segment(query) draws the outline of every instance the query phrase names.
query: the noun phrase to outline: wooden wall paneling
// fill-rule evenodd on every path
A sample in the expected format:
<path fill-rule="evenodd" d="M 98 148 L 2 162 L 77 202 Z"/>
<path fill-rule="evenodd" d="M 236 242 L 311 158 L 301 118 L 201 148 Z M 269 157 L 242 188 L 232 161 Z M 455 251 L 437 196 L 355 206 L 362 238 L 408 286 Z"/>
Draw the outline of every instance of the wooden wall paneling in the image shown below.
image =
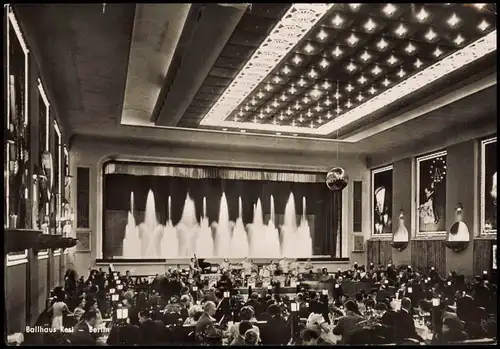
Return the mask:
<path fill-rule="evenodd" d="M 15 265 L 4 268 L 5 273 L 4 277 L 5 285 L 6 324 L 4 327 L 8 335 L 16 332 L 23 332 L 26 325 L 26 291 L 28 286 L 26 277 L 28 264 L 23 264 Z"/>
<path fill-rule="evenodd" d="M 390 240 L 371 239 L 367 241 L 367 264 L 373 263 L 375 265 L 387 265 L 390 260 L 392 260 L 392 248 L 390 245 Z"/>
<path fill-rule="evenodd" d="M 411 262 L 413 267 L 425 273 L 429 272 L 430 268 L 434 267 L 438 273 L 443 277 L 446 273 L 446 249 L 443 240 L 413 240 L 411 243 L 411 254 L 412 260 Z"/>
<path fill-rule="evenodd" d="M 473 242 L 473 262 L 474 266 L 473 267 L 474 275 L 482 275 L 483 271 L 491 272 L 492 264 L 492 246 L 497 240 L 485 239 L 475 239 Z"/>
<path fill-rule="evenodd" d="M 37 292 L 38 296 L 37 299 L 37 303 L 38 313 L 34 316 L 37 316 L 45 309 L 46 305 L 46 300 L 49 294 L 49 288 L 47 283 L 48 265 L 48 259 L 44 259 L 42 260 L 38 260 L 38 272 L 36 276 L 38 280 Z"/>

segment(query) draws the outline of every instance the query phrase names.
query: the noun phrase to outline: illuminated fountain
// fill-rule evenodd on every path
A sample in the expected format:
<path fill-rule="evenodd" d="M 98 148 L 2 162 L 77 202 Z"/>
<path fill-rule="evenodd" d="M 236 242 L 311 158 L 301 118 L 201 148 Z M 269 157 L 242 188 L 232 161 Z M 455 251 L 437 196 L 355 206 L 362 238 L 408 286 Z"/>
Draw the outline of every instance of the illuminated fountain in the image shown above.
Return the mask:
<path fill-rule="evenodd" d="M 142 256 L 146 258 L 157 258 L 161 256 L 161 251 L 159 251 L 163 234 L 163 226 L 158 223 L 156 216 L 156 210 L 153 192 L 149 190 L 146 201 L 145 217 L 144 222 L 139 225 L 139 231 L 140 235 Z"/>
<path fill-rule="evenodd" d="M 262 204 L 259 198 L 254 208 L 254 214 L 253 221 L 248 227 L 248 234 L 250 242 L 250 256 L 260 258 L 265 257 L 265 232 L 266 226 L 264 225 L 263 216 Z"/>
<path fill-rule="evenodd" d="M 201 218 L 200 227 L 197 234 L 195 244 L 195 249 L 197 257 L 202 258 L 212 257 L 214 254 L 214 245 L 212 235 L 212 231 L 209 224 L 209 220 L 206 214 L 206 199 L 204 196 L 203 201 L 203 213 Z"/>
<path fill-rule="evenodd" d="M 242 206 L 242 200 L 240 196 L 238 202 L 239 214 L 234 227 L 228 257 L 233 258 L 240 258 L 245 256 L 249 256 L 249 244 L 246 230 L 245 229 L 242 217 L 243 217 Z"/>
<path fill-rule="evenodd" d="M 179 256 L 179 243 L 177 235 L 177 230 L 173 225 L 171 213 L 171 198 L 169 195 L 168 200 L 168 215 L 166 223 L 163 230 L 163 234 L 161 242 L 161 247 L 162 257 L 167 258 L 174 258 Z"/>
<path fill-rule="evenodd" d="M 225 193 L 222 193 L 219 212 L 218 222 L 212 225 L 215 227 L 215 256 L 225 258 L 229 255 L 229 249 L 231 241 L 231 225 L 229 219 L 228 205 Z"/>
<path fill-rule="evenodd" d="M 122 254 L 124 258 L 128 258 L 132 259 L 137 258 L 141 258 L 141 251 L 139 247 L 141 245 L 141 241 L 139 235 L 139 231 L 136 225 L 135 219 L 133 215 L 134 192 L 131 192 L 131 202 L 130 207 L 131 209 L 128 213 L 127 219 L 127 223 L 125 229 L 125 236 L 123 240 L 123 252 Z"/>
<path fill-rule="evenodd" d="M 302 200 L 303 211 L 300 224 L 297 230 L 296 242 L 295 247 L 295 257 L 302 258 L 308 258 L 312 256 L 312 241 L 309 224 L 307 217 L 306 210 L 306 199 L 304 196 Z"/>
<path fill-rule="evenodd" d="M 281 248 L 280 243 L 279 232 L 276 227 L 275 220 L 276 220 L 275 213 L 274 198 L 271 194 L 270 201 L 270 217 L 266 228 L 265 237 L 265 243 L 264 245 L 266 253 L 266 257 L 270 257 L 275 258 L 281 256 Z"/>
<path fill-rule="evenodd" d="M 281 227 L 281 252 L 282 256 L 287 257 L 293 257 L 295 253 L 296 238 L 297 232 L 296 212 L 295 205 L 295 201 L 293 193 L 291 193 L 285 207 L 284 216 L 284 223 Z"/>
<path fill-rule="evenodd" d="M 195 251 L 195 241 L 199 228 L 196 216 L 195 203 L 187 193 L 186 197 L 183 210 L 180 222 L 176 225 L 177 232 L 177 236 L 179 243 L 179 257 L 192 257 Z"/>

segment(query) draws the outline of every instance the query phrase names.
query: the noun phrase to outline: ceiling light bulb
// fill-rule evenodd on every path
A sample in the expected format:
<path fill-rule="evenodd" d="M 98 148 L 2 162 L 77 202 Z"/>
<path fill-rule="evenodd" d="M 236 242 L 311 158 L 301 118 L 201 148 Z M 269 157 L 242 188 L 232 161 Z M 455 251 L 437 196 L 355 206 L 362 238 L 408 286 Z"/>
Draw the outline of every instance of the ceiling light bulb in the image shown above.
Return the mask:
<path fill-rule="evenodd" d="M 300 116 L 298 120 L 299 120 L 299 121 L 301 124 L 304 120 L 303 116 Z"/>
<path fill-rule="evenodd" d="M 335 50 L 332 51 L 332 54 L 337 58 L 338 58 L 342 55 L 343 51 L 337 46 L 335 49 Z"/>
<path fill-rule="evenodd" d="M 291 109 L 289 108 L 287 108 L 286 113 L 289 117 L 292 113 Z"/>
<path fill-rule="evenodd" d="M 259 91 L 257 95 L 258 98 L 261 99 L 264 97 L 264 93 L 261 92 L 263 91 Z"/>
<path fill-rule="evenodd" d="M 345 103 L 346 108 L 350 109 L 353 105 L 351 101 L 349 99 L 346 104 Z"/>
<path fill-rule="evenodd" d="M 332 103 L 330 99 L 328 98 L 327 98 L 324 103 L 328 108 Z"/>
<path fill-rule="evenodd" d="M 337 101 L 338 100 L 341 98 L 341 95 L 337 90 L 335 94 L 334 93 L 334 97 Z"/>
<path fill-rule="evenodd" d="M 250 109 L 251 108 L 247 105 L 245 105 L 244 109 L 245 111 L 249 111 Z"/>
<path fill-rule="evenodd" d="M 397 8 L 397 7 L 392 4 L 388 4 L 383 8 L 383 12 L 384 12 L 386 16 L 391 17 L 396 12 Z"/>
<path fill-rule="evenodd" d="M 422 7 L 420 11 L 416 14 L 416 18 L 421 22 L 422 22 L 426 21 L 429 17 L 429 13 Z"/>
<path fill-rule="evenodd" d="M 281 112 L 279 118 L 282 122 L 283 121 L 285 117 L 284 118 L 283 112 Z"/>
<path fill-rule="evenodd" d="M 295 106 L 294 104 L 294 109 L 299 110 L 300 109 L 300 105 L 299 101 L 296 101 Z"/>
<path fill-rule="evenodd" d="M 355 98 L 360 102 L 364 100 L 364 96 L 361 94 L 360 94 Z"/>
<path fill-rule="evenodd" d="M 431 27 L 425 35 L 425 39 L 426 37 L 427 41 L 433 41 L 437 36 L 438 35 L 434 32 L 432 28 Z"/>
<path fill-rule="evenodd" d="M 378 75 L 383 71 L 378 67 L 380 66 L 375 66 L 372 70 L 373 75 Z"/>
<path fill-rule="evenodd" d="M 310 128 L 314 128 L 314 123 L 312 120 L 309 126 Z"/>
<path fill-rule="evenodd" d="M 417 59 L 414 63 L 414 65 L 418 70 L 423 64 L 421 60 L 417 58 Z"/>
<path fill-rule="evenodd" d="M 325 89 L 330 89 L 331 85 L 328 81 L 326 81 L 322 84 L 322 88 Z"/>
<path fill-rule="evenodd" d="M 359 3 L 351 3 L 350 5 L 349 3 L 349 8 L 350 6 L 351 10 L 356 11 L 360 8 L 361 4 Z"/>
<path fill-rule="evenodd" d="M 409 43 L 405 49 L 406 52 L 410 54 L 414 53 L 416 51 L 416 47 L 411 43 Z"/>
<path fill-rule="evenodd" d="M 366 51 L 361 55 L 361 59 L 365 62 L 367 62 L 371 57 L 371 55 Z"/>
<path fill-rule="evenodd" d="M 292 60 L 295 65 L 299 65 L 302 61 L 302 59 L 297 55 L 292 59 L 294 60 Z"/>
<path fill-rule="evenodd" d="M 234 118 L 235 123 L 236 122 L 240 119 L 236 116 Z"/>
<path fill-rule="evenodd" d="M 447 20 L 447 22 L 450 27 L 455 27 L 460 21 L 460 19 L 454 12 L 451 17 Z"/>
<path fill-rule="evenodd" d="M 465 40 L 465 38 L 460 34 L 459 33 L 455 39 L 454 38 L 454 43 L 458 46 L 460 46 Z"/>
<path fill-rule="evenodd" d="M 287 98 L 285 94 L 283 94 L 280 96 L 280 100 L 284 102 L 284 100 L 285 102 Z"/>
<path fill-rule="evenodd" d="M 268 92 L 272 90 L 272 88 L 270 84 L 266 84 L 265 88 L 264 89 Z"/>
<path fill-rule="evenodd" d="M 282 71 L 284 75 L 285 74 L 286 75 L 290 73 L 291 71 L 288 66 L 285 66 Z"/>
<path fill-rule="evenodd" d="M 250 102 L 254 107 L 257 103 L 258 102 L 254 99 L 256 98 L 252 98 Z"/>
<path fill-rule="evenodd" d="M 322 59 L 319 64 L 321 68 L 325 69 L 329 66 L 329 62 L 325 59 Z"/>
<path fill-rule="evenodd" d="M 318 74 L 317 73 L 314 69 L 311 69 L 308 75 L 309 75 L 309 77 L 313 78 L 313 79 L 317 77 Z"/>
<path fill-rule="evenodd" d="M 400 24 L 400 25 L 395 31 L 395 32 L 398 36 L 403 37 L 407 32 L 408 31 L 406 27 L 402 24 Z"/>
<path fill-rule="evenodd" d="M 363 75 L 358 79 L 359 84 L 360 83 L 361 84 L 365 84 L 367 80 Z"/>
<path fill-rule="evenodd" d="M 373 31 L 376 27 L 377 26 L 375 22 L 370 18 L 364 25 L 364 28 L 369 32 Z"/>
<path fill-rule="evenodd" d="M 264 118 L 264 115 L 262 111 L 259 113 L 259 117 L 260 119 Z"/>
<path fill-rule="evenodd" d="M 359 39 L 353 32 L 347 40 L 348 44 L 352 46 L 354 46 L 358 43 Z"/>
<path fill-rule="evenodd" d="M 306 53 L 310 53 L 314 51 L 314 47 L 309 43 L 305 46 L 304 51 L 305 49 Z"/>
<path fill-rule="evenodd" d="M 306 81 L 302 78 L 301 78 L 298 83 L 300 87 L 302 87 L 306 85 Z"/>
<path fill-rule="evenodd" d="M 311 109 L 309 109 L 306 114 L 309 119 L 312 115 L 313 115 L 311 111 L 309 110 Z"/>
<path fill-rule="evenodd" d="M 257 123 L 257 118 L 255 117 L 254 116 L 253 123 Z"/>
<path fill-rule="evenodd" d="M 433 54 L 436 58 L 440 57 L 443 53 L 444 52 L 440 50 L 438 46 L 435 51 L 434 50 Z"/>
<path fill-rule="evenodd" d="M 351 62 L 350 62 L 347 67 L 346 67 L 348 71 L 352 73 L 353 72 L 356 70 L 356 65 L 355 65 Z"/>
<path fill-rule="evenodd" d="M 316 99 L 320 97 L 322 93 L 321 92 L 321 91 L 315 88 L 316 89 L 311 90 L 310 94 L 312 97 Z"/>
<path fill-rule="evenodd" d="M 294 119 L 291 124 L 291 126 L 295 127 L 296 125 L 296 123 Z"/>
<path fill-rule="evenodd" d="M 354 87 L 349 83 L 346 88 L 348 92 L 352 92 L 354 89 Z"/>
<path fill-rule="evenodd" d="M 382 83 L 385 87 L 389 86 L 390 85 L 390 81 L 386 78 Z"/>
<path fill-rule="evenodd" d="M 340 114 L 342 110 L 339 105 L 337 105 L 336 110 L 336 114 L 339 115 Z"/>
<path fill-rule="evenodd" d="M 273 82 L 277 84 L 279 84 L 281 82 L 281 78 L 279 76 L 275 76 L 273 79 Z"/>
<path fill-rule="evenodd" d="M 280 105 L 279 104 L 275 99 L 272 104 L 273 107 L 276 108 Z"/>
<path fill-rule="evenodd" d="M 481 23 L 478 26 L 479 29 L 484 32 L 485 31 L 490 27 L 490 25 L 487 21 L 483 19 Z"/>
<path fill-rule="evenodd" d="M 478 9 L 478 10 L 482 10 L 487 4 L 479 3 L 478 4 L 474 4 L 472 5 Z"/>
<path fill-rule="evenodd" d="M 321 29 L 317 36 L 319 40 L 323 41 L 324 40 L 328 37 L 328 34 L 322 29 Z"/>
<path fill-rule="evenodd" d="M 275 118 L 273 121 L 273 125 L 277 125 L 277 122 Z"/>
<path fill-rule="evenodd" d="M 244 116 L 244 115 L 243 111 L 240 110 L 238 114 L 240 117 Z"/>
<path fill-rule="evenodd" d="M 406 73 L 402 68 L 398 71 L 397 75 L 401 78 L 403 78 L 406 74 Z"/>
<path fill-rule="evenodd" d="M 321 117 L 318 119 L 318 123 L 320 124 L 324 122 L 323 121 Z"/>
<path fill-rule="evenodd" d="M 380 50 L 384 50 L 388 45 L 387 41 L 382 38 L 377 44 L 377 48 Z"/>
<path fill-rule="evenodd" d="M 397 60 L 394 55 L 391 55 L 389 59 L 386 61 L 391 65 L 395 65 L 397 62 Z"/>
<path fill-rule="evenodd" d="M 306 95 L 303 99 L 303 102 L 307 104 L 311 101 L 310 100 Z"/>
<path fill-rule="evenodd" d="M 316 112 L 320 112 L 322 109 L 320 105 L 319 104 L 314 108 Z"/>
<path fill-rule="evenodd" d="M 289 90 L 289 91 L 291 94 L 295 94 L 297 91 L 297 90 L 293 85 Z"/>
<path fill-rule="evenodd" d="M 377 91 L 373 86 L 372 86 L 369 91 L 370 94 L 374 95 Z"/>
<path fill-rule="evenodd" d="M 332 22 L 336 27 L 337 25 L 337 27 L 342 25 L 344 21 L 344 19 L 338 14 L 333 18 Z"/>
<path fill-rule="evenodd" d="M 334 116 L 332 114 L 329 110 L 326 115 L 327 118 L 330 119 Z"/>

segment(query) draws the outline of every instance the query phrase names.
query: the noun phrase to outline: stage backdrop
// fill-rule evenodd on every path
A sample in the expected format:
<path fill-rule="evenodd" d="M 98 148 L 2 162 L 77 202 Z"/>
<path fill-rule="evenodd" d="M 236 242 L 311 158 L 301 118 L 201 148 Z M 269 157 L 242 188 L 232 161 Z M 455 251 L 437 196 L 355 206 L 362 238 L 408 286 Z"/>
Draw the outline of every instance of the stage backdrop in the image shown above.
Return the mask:
<path fill-rule="evenodd" d="M 104 186 L 103 255 L 105 259 L 151 259 L 189 257 L 196 252 L 199 257 L 238 257 L 271 258 L 283 256 L 302 258 L 313 256 L 341 258 L 341 240 L 342 194 L 329 191 L 324 182 L 325 174 L 280 172 L 223 168 L 173 166 L 122 162 L 114 162 L 104 165 Z M 223 192 L 226 200 L 222 199 Z"/>

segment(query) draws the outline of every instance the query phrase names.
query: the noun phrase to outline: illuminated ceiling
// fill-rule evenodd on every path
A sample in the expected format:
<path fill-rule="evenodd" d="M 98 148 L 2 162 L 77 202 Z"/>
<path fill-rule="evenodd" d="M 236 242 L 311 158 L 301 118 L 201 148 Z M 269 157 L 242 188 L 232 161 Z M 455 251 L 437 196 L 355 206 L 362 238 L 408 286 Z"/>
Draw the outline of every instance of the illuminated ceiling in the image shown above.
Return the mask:
<path fill-rule="evenodd" d="M 386 136 L 411 124 L 415 134 L 422 134 L 427 114 L 439 115 L 440 130 L 471 122 L 472 113 L 447 119 L 442 109 L 466 99 L 472 103 L 496 86 L 496 15 L 485 4 L 316 4 L 256 3 L 251 5 L 185 4 L 110 4 L 103 13 L 101 4 L 62 5 L 42 4 L 16 5 L 23 29 L 30 34 L 30 47 L 39 60 L 44 84 L 54 96 L 61 115 L 67 115 L 73 132 L 80 134 L 143 139 L 172 142 L 176 140 L 238 145 L 259 142 L 273 148 L 280 142 L 299 148 L 326 148 L 337 140 L 347 143 L 371 152 L 370 142 L 381 146 Z"/>
<path fill-rule="evenodd" d="M 484 56 L 496 51 L 495 15 L 478 7 L 434 5 L 386 4 L 293 4 L 218 99 L 203 116 L 200 125 L 220 128 L 327 136 L 347 125 L 361 119 Z"/>

